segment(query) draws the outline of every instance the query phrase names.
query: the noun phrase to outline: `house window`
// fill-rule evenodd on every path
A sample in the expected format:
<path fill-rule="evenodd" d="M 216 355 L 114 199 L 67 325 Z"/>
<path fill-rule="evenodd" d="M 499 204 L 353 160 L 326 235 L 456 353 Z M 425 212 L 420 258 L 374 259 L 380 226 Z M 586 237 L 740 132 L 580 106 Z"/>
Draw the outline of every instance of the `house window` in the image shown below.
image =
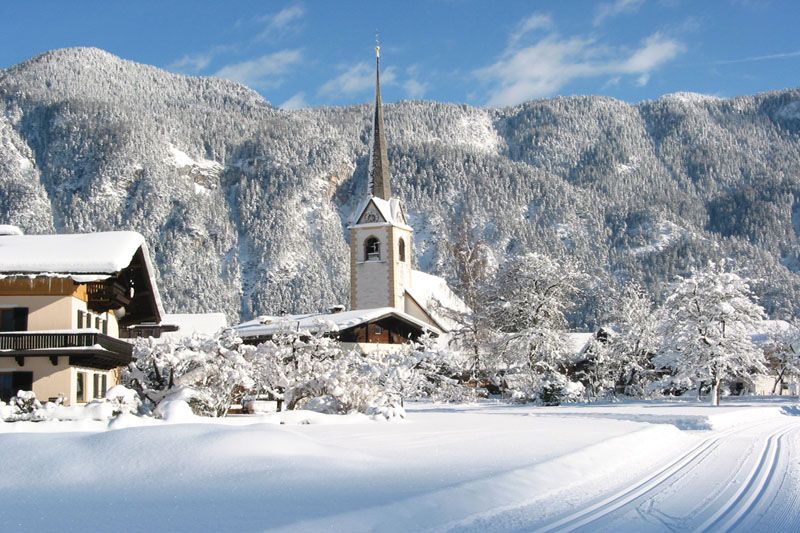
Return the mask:
<path fill-rule="evenodd" d="M 406 261 L 405 257 L 406 257 L 405 243 L 404 239 L 400 238 L 398 248 L 399 246 L 399 260 L 400 262 L 404 262 Z"/>
<path fill-rule="evenodd" d="M 26 391 L 31 391 L 33 382 L 33 372 L 2 372 L 0 375 L 0 400 L 7 402 L 21 390 Z"/>
<path fill-rule="evenodd" d="M 107 376 L 104 374 L 95 373 L 93 376 L 94 394 L 94 399 L 99 399 L 104 398 L 107 391 Z"/>
<path fill-rule="evenodd" d="M 96 317 L 95 318 L 95 329 L 100 330 L 101 326 L 101 320 L 99 316 L 98 316 Z"/>
<path fill-rule="evenodd" d="M 107 334 L 108 332 L 108 319 L 104 319 L 102 322 L 102 332 L 103 334 Z"/>
<path fill-rule="evenodd" d="M 85 311 L 79 310 L 77 312 L 77 329 L 83 329 Z"/>
<path fill-rule="evenodd" d="M 78 372 L 76 375 L 76 402 L 86 402 L 86 392 L 85 388 L 86 382 L 86 373 L 82 372 Z"/>
<path fill-rule="evenodd" d="M 369 237 L 365 242 L 365 261 L 380 261 L 381 258 L 380 253 L 380 241 L 374 237 Z"/>
<path fill-rule="evenodd" d="M 28 313 L 28 308 L 21 308 L 12 308 L 0 309 L 0 331 L 27 331 Z"/>

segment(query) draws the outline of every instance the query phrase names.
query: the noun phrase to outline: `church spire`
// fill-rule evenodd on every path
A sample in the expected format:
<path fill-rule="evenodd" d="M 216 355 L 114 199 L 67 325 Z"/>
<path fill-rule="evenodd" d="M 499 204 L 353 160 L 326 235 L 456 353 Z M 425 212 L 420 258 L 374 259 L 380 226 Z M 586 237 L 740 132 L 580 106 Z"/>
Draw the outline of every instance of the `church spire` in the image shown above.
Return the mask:
<path fill-rule="evenodd" d="M 388 200 L 392 195 L 390 179 L 387 146 L 385 134 L 380 86 L 380 45 L 376 42 L 376 85 L 372 140 L 370 149 L 369 172 L 369 192 L 373 196 Z"/>

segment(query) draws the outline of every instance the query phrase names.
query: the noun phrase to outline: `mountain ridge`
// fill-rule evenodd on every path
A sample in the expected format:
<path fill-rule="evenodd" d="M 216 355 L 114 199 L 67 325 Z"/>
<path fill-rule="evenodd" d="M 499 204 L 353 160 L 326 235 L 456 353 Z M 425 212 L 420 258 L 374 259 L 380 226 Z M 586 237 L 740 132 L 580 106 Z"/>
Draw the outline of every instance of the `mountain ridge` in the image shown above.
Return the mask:
<path fill-rule="evenodd" d="M 344 229 L 350 208 L 365 190 L 370 107 L 365 105 L 283 111 L 241 84 L 210 77 L 188 77 L 121 59 L 97 48 L 52 50 L 0 72 L 0 223 L 16 223 L 29 232 L 137 229 L 151 242 L 168 310 L 188 312 L 222 310 L 233 320 L 263 313 L 310 311 L 346 301 L 349 263 Z M 800 90 L 789 89 L 727 99 L 666 96 L 634 104 L 597 96 L 555 97 L 498 109 L 414 100 L 385 105 L 394 192 L 405 201 L 415 233 L 419 267 L 454 279 L 449 247 L 462 231 L 489 243 L 497 260 L 533 248 L 583 265 L 593 279 L 572 319 L 576 327 L 591 327 L 603 319 L 603 297 L 623 281 L 636 280 L 660 296 L 674 277 L 709 259 L 730 256 L 739 269 L 757 279 L 756 290 L 773 316 L 798 314 L 800 227 Z"/>

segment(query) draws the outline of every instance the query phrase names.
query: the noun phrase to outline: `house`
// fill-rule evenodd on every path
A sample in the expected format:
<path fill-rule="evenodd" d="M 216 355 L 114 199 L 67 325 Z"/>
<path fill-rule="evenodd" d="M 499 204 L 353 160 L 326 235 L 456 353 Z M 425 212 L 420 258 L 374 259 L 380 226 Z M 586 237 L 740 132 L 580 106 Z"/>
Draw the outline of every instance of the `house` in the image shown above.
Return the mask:
<path fill-rule="evenodd" d="M 262 316 L 236 326 L 237 333 L 246 343 L 259 344 L 268 340 L 277 334 L 297 332 L 335 336 L 345 349 L 354 348 L 366 353 L 379 348 L 396 347 L 417 339 L 428 330 L 433 336 L 439 333 L 425 322 L 389 307 L 346 311 L 335 309 L 327 313 L 322 313 L 276 316 L 278 317 Z"/>
<path fill-rule="evenodd" d="M 40 400 L 54 400 L 61 396 L 68 405 L 81 404 L 103 396 L 106 390 L 119 382 L 118 368 L 132 361 L 132 345 L 121 339 L 127 337 L 131 328 L 143 323 L 159 324 L 164 314 L 146 244 L 142 235 L 129 231 L 52 235 L 25 235 L 16 227 L 0 226 L 0 399 L 7 401 L 19 390 L 32 390 Z"/>
<path fill-rule="evenodd" d="M 227 318 L 224 313 L 187 313 L 165 314 L 160 323 L 143 323 L 128 327 L 128 334 L 129 338 L 144 337 L 152 337 L 162 339 L 166 341 L 179 341 L 184 338 L 197 334 L 212 336 L 228 327 Z"/>
<path fill-rule="evenodd" d="M 800 346 L 789 346 L 789 340 L 786 334 L 793 328 L 788 322 L 781 320 L 764 320 L 757 323 L 756 327 L 751 333 L 751 339 L 754 344 L 764 351 L 767 365 L 767 374 L 754 376 L 752 385 L 742 383 L 737 386 L 758 395 L 800 395 L 800 376 L 792 373 L 781 373 L 781 365 L 777 354 L 792 348 L 797 352 Z"/>
<path fill-rule="evenodd" d="M 450 314 L 467 311 L 467 306 L 453 292 L 442 278 L 416 270 L 414 266 L 414 234 L 400 200 L 393 196 L 382 106 L 380 80 L 380 48 L 376 46 L 376 87 L 368 172 L 369 181 L 366 195 L 357 202 L 348 227 L 350 244 L 350 311 L 276 317 L 261 317 L 239 325 L 235 329 L 245 342 L 256 343 L 283 329 L 310 330 L 336 336 L 340 341 L 357 345 L 363 350 L 394 346 L 416 339 L 427 331 L 436 337 L 457 327 Z"/>

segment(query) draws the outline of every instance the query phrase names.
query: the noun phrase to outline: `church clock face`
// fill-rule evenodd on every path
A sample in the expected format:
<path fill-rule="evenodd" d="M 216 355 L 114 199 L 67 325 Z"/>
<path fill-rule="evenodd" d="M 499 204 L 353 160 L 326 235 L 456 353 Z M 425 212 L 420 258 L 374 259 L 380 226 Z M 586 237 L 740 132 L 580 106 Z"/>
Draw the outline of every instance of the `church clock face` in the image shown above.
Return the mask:
<path fill-rule="evenodd" d="M 365 221 L 369 223 L 375 222 L 377 221 L 377 217 L 375 213 L 373 212 L 369 212 L 371 213 L 367 213 L 365 217 Z"/>

